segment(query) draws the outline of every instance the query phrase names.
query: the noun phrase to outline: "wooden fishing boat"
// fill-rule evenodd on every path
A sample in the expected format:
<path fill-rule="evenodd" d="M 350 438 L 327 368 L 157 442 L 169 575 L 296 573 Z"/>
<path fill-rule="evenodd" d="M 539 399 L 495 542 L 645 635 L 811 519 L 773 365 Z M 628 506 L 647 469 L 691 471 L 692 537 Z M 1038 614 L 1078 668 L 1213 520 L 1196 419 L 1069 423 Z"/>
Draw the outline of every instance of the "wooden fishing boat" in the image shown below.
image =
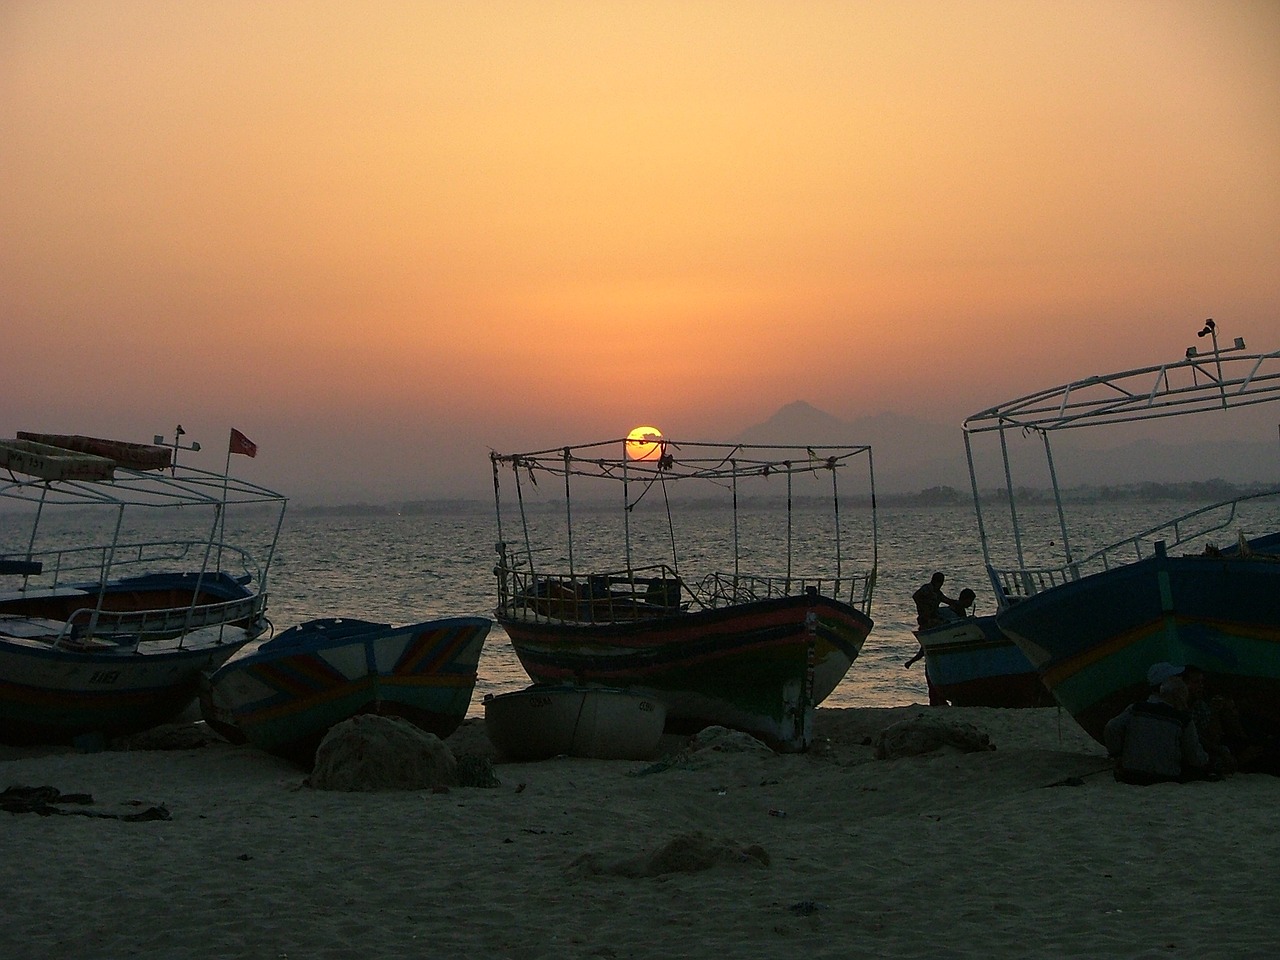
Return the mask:
<path fill-rule="evenodd" d="M 998 627 L 1020 647 L 1059 703 L 1100 743 L 1106 721 L 1146 693 L 1146 671 L 1152 663 L 1163 661 L 1202 666 L 1214 692 L 1232 696 L 1272 722 L 1280 722 L 1280 535 L 1280 489 L 1262 490 L 1204 505 L 1077 558 L 1050 442 L 1064 430 L 1104 427 L 1202 414 L 1218 415 L 1280 398 L 1280 352 L 1248 353 L 1241 338 L 1230 348 L 1218 348 L 1216 325 L 1209 321 L 1200 336 L 1212 335 L 1213 350 L 1202 353 L 1191 347 L 1180 361 L 1076 381 L 988 409 L 965 420 L 964 433 L 975 495 L 979 487 L 972 444 L 985 435 L 1000 440 L 1014 558 L 997 565 L 981 500 L 975 497 L 984 556 L 991 581 L 1003 603 L 996 616 Z M 1050 540 L 1060 552 L 1054 557 L 1034 556 L 1022 524 L 1013 479 L 1018 443 L 1029 440 L 1042 446 L 1057 513 L 1057 528 Z"/>
<path fill-rule="evenodd" d="M 715 723 L 749 732 L 780 751 L 804 751 L 812 740 L 813 711 L 846 675 L 872 627 L 870 607 L 876 569 L 874 485 L 869 447 L 775 447 L 674 442 L 650 435 L 638 452 L 635 438 L 522 454 L 492 454 L 499 537 L 497 620 L 508 635 L 518 659 L 535 684 L 593 686 L 628 690 L 666 704 L 668 730 L 685 733 Z M 700 541 L 701 563 L 714 567 L 695 583 L 686 576 L 674 515 L 682 510 L 705 524 L 711 516 L 726 528 L 718 555 Z M 506 544 L 499 478 L 507 470 L 515 482 L 523 547 Z M 563 489 L 566 523 L 558 536 L 535 498 L 542 473 Z M 871 493 L 855 510 L 847 495 L 843 504 L 836 477 L 855 463 L 864 467 Z M 853 567 L 846 526 L 854 519 L 862 532 L 858 571 Z M 764 547 L 758 530 L 775 521 L 776 554 Z M 744 572 L 742 560 L 763 555 L 774 565 Z M 564 559 L 552 569 L 540 562 L 545 550 Z M 571 486 L 583 495 L 575 517 Z M 619 504 L 621 519 L 603 504 Z M 531 529 L 543 534 L 535 550 Z M 607 564 L 610 541 L 618 548 Z M 616 490 L 604 501 L 602 487 Z"/>
<path fill-rule="evenodd" d="M 596 687 L 535 685 L 523 690 L 484 697 L 485 726 L 489 739 L 505 758 L 515 761 L 538 761 L 561 755 L 598 759 L 646 760 L 655 756 L 665 727 L 666 707 L 661 701 L 630 690 Z"/>
<path fill-rule="evenodd" d="M 320 741 L 333 725 L 359 714 L 400 717 L 443 739 L 452 734 L 466 716 L 476 680 L 478 660 L 492 621 L 481 617 L 458 617 L 398 626 L 350 618 L 317 619 L 292 627 L 203 677 L 200 696 L 202 716 L 211 727 L 233 742 L 245 742 L 310 768 Z"/>
<path fill-rule="evenodd" d="M 1021 649 L 998 627 L 994 613 L 955 619 L 914 633 L 922 648 L 931 686 L 953 706 L 980 706 L 1006 708 L 1023 708 L 1049 706 L 1055 702 L 1036 670 Z"/>
<path fill-rule="evenodd" d="M 175 464 L 173 448 L 95 440 L 92 453 L 23 437 L 0 442 L 0 457 L 11 479 L 0 483 L 0 500 L 6 504 L 0 590 L 0 740 L 11 743 L 61 743 L 133 733 L 169 719 L 194 701 L 200 671 L 218 665 L 266 629 L 266 578 L 287 501 L 270 490 L 223 475 Z M 226 537 L 227 507 L 242 504 L 265 508 L 266 526 Z"/>

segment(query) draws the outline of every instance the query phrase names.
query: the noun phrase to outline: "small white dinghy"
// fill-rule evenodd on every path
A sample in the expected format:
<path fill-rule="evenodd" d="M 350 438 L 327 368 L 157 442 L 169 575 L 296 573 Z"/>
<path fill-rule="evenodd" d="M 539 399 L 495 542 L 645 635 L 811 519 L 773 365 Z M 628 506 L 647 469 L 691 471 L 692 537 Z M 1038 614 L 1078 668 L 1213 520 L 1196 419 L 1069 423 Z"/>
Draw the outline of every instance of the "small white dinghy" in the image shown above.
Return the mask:
<path fill-rule="evenodd" d="M 486 731 L 492 743 L 506 759 L 514 761 L 538 761 L 561 755 L 586 758 L 642 760 L 654 758 L 666 722 L 666 704 L 649 696 L 623 689 L 556 685 L 534 685 L 524 690 L 484 697 Z"/>

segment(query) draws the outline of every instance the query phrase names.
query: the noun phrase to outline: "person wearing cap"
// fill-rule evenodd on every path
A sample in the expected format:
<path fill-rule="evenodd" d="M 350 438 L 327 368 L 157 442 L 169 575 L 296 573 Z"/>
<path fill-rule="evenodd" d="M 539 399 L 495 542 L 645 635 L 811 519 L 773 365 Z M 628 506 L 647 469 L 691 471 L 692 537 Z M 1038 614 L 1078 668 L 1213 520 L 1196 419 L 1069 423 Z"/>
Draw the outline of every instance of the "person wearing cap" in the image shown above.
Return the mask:
<path fill-rule="evenodd" d="M 1183 677 L 1184 667 L 1166 662 L 1152 664 L 1146 676 L 1151 693 L 1147 700 L 1132 704 L 1106 724 L 1103 737 L 1109 754 L 1116 759 L 1115 777 L 1121 782 L 1142 785 L 1164 782 L 1181 782 L 1215 777 L 1209 771 L 1209 756 L 1202 747 L 1195 723 L 1188 709 L 1188 689 Z"/>

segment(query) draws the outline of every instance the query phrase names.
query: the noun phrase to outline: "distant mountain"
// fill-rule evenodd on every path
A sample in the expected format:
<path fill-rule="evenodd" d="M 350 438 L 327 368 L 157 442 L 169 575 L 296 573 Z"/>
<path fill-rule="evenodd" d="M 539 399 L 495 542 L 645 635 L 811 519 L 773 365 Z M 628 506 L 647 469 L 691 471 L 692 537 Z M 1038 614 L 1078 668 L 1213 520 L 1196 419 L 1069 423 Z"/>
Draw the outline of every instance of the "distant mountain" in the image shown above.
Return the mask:
<path fill-rule="evenodd" d="M 911 493 L 939 486 L 951 486 L 967 493 L 970 484 L 961 423 L 947 425 L 887 412 L 846 421 L 800 400 L 786 405 L 764 422 L 748 428 L 735 438 L 736 442 L 770 444 L 871 444 L 878 489 L 886 493 Z M 1176 445 L 1145 439 L 1118 446 L 1089 447 L 1078 434 L 1054 438 L 1054 457 L 1060 485 L 1121 485 L 1148 482 L 1184 482 L 1217 479 L 1239 484 L 1274 483 L 1280 470 L 1280 450 L 1273 444 L 1228 440 Z M 1041 445 L 1029 442 L 1014 452 L 1015 482 L 1032 487 L 1047 487 L 1049 483 Z M 981 487 L 985 489 L 1003 484 L 1003 472 L 995 442 L 974 443 L 975 462 Z"/>
<path fill-rule="evenodd" d="M 886 492 L 912 492 L 946 484 L 967 490 L 969 485 L 960 423 L 950 427 L 895 413 L 884 412 L 852 420 L 843 420 L 802 401 L 796 401 L 783 407 L 766 421 L 748 428 L 735 438 L 735 442 L 770 444 L 871 444 L 877 487 Z"/>

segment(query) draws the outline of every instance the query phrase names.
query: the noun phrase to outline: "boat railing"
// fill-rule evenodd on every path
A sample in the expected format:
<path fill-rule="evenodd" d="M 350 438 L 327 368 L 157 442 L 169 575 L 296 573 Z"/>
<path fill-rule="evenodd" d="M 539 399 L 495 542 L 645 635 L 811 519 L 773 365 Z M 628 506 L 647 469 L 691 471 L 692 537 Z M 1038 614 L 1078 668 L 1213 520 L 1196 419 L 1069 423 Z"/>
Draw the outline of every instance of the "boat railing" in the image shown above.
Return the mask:
<path fill-rule="evenodd" d="M 989 572 L 998 596 L 1007 604 L 1095 573 L 1107 571 L 1113 567 L 1141 561 L 1155 554 L 1156 543 L 1163 543 L 1166 549 L 1175 549 L 1197 539 L 1228 528 L 1240 519 L 1240 507 L 1245 504 L 1270 499 L 1280 499 L 1280 490 L 1268 490 L 1224 500 L 1198 508 L 1107 545 L 1082 559 L 1055 566 L 1023 567 L 1002 569 L 991 567 Z"/>
<path fill-rule="evenodd" d="M 666 563 L 604 573 L 561 575 L 533 572 L 524 567 L 499 567 L 499 610 L 510 618 L 579 623 L 612 623 L 644 620 L 686 612 L 691 608 L 714 609 L 760 600 L 804 595 L 811 590 L 869 612 L 875 579 L 873 574 L 845 577 L 769 576 L 711 573 L 695 586 L 687 583 Z"/>
<path fill-rule="evenodd" d="M 62 632 L 54 641 L 56 645 L 72 649 L 99 641 L 113 641 L 134 646 L 141 642 L 183 638 L 196 630 L 241 623 L 251 632 L 255 632 L 265 610 L 267 594 L 261 593 L 254 596 L 215 602 L 149 609 L 113 610 L 88 607 L 78 609 L 67 617 Z"/>
<path fill-rule="evenodd" d="M 254 582 L 261 582 L 261 571 L 253 557 L 244 549 L 228 544 L 209 546 L 208 540 L 153 540 L 50 549 L 25 555 L 20 559 L 39 565 L 24 573 L 24 589 L 33 585 L 52 590 L 72 583 L 97 582 L 108 577 L 115 579 L 152 572 L 169 571 L 184 567 L 196 573 L 207 563 L 206 554 L 220 557 L 222 569 L 235 578 L 245 577 Z M 216 574 L 211 570 L 206 575 L 211 577 Z"/>
<path fill-rule="evenodd" d="M 818 577 L 787 575 L 738 575 L 716 572 L 706 576 L 692 592 L 704 608 L 712 609 L 731 606 L 754 601 L 802 595 L 812 590 L 818 594 L 844 602 L 869 614 L 875 577 L 871 574 L 841 577 Z"/>
<path fill-rule="evenodd" d="M 504 615 L 520 619 L 544 618 L 552 621 L 581 623 L 644 620 L 686 611 L 695 598 L 673 568 L 664 563 L 604 573 L 562 575 L 533 572 L 525 567 L 503 567 L 499 569 L 499 605 Z"/>

